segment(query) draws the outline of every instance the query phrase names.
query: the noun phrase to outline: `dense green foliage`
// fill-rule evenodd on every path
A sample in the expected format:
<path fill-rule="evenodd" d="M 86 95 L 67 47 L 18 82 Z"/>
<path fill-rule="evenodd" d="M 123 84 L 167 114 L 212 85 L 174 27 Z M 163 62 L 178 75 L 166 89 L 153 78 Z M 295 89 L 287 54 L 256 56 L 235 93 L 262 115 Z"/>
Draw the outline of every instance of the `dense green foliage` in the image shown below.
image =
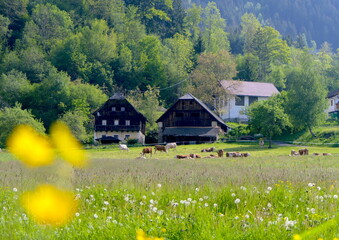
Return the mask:
<path fill-rule="evenodd" d="M 215 0 L 222 16 L 226 19 L 232 33 L 238 30 L 240 20 L 243 14 L 247 13 L 251 13 L 255 14 L 262 24 L 273 26 L 283 34 L 289 42 L 301 47 L 306 46 L 312 47 L 312 39 L 319 45 L 325 41 L 330 42 L 335 48 L 339 48 L 339 33 L 337 29 L 337 24 L 339 21 L 339 2 L 336 0 L 316 1 L 310 0 L 297 1 L 293 0 L 282 0 L 278 1 L 266 0 Z M 184 5 L 187 6 L 191 3 L 206 5 L 208 1 L 202 0 L 184 0 Z"/>
<path fill-rule="evenodd" d="M 17 102 L 21 104 L 23 109 L 29 109 L 34 116 L 42 121 L 46 129 L 57 119 L 62 118 L 71 125 L 75 134 L 83 141 L 88 141 L 88 137 L 92 130 L 91 113 L 116 91 L 125 92 L 127 97 L 138 91 L 143 98 L 149 93 L 157 108 L 147 112 L 150 130 L 157 128 L 154 122 L 158 116 L 159 106 L 168 107 L 181 95 L 191 91 L 221 114 L 227 93 L 220 88 L 219 80 L 234 79 L 251 81 L 272 82 L 281 90 L 293 90 L 300 81 L 295 77 L 298 71 L 307 71 L 302 64 L 306 54 L 310 60 L 310 65 L 317 74 L 324 91 L 320 91 L 315 100 L 325 98 L 326 92 L 339 88 L 339 52 L 335 53 L 325 41 L 318 50 L 315 45 L 310 46 L 303 35 L 294 43 L 280 33 L 260 14 L 269 4 L 258 5 L 247 3 L 240 12 L 231 9 L 233 5 L 229 5 L 228 9 L 238 14 L 237 31 L 227 32 L 228 27 L 234 28 L 234 23 L 226 21 L 221 15 L 226 10 L 212 1 L 203 6 L 193 5 L 184 10 L 182 0 L 149 0 L 145 1 L 123 0 L 64 1 L 58 0 L 1 0 L 0 8 L 0 108 L 13 107 Z M 136 109 L 146 113 L 146 107 L 139 104 Z M 80 126 L 76 127 L 73 120 L 78 114 Z M 318 110 L 323 111 L 323 104 L 318 103 Z M 293 104 L 298 104 L 299 100 L 295 99 Z"/>

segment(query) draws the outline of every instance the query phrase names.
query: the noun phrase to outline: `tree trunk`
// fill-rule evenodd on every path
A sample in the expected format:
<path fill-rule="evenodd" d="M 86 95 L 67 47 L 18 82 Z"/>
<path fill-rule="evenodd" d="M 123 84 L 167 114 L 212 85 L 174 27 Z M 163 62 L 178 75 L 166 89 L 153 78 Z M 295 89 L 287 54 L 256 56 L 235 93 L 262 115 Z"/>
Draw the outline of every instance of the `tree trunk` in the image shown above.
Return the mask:
<path fill-rule="evenodd" d="M 308 128 L 310 133 L 311 133 L 312 137 L 315 138 L 317 137 L 312 130 L 313 129 L 309 126 Z"/>
<path fill-rule="evenodd" d="M 269 140 L 269 147 L 267 148 L 272 148 L 272 137 L 270 135 Z"/>

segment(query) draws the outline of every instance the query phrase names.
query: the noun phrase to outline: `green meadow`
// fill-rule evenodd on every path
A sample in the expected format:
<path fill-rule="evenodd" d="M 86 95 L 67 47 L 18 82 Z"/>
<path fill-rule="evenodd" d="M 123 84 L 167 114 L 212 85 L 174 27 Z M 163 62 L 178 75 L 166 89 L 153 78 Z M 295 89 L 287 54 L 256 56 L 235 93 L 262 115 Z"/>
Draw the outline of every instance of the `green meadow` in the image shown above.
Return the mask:
<path fill-rule="evenodd" d="M 157 153 L 144 159 L 137 159 L 140 155 L 142 147 L 130 147 L 130 152 L 120 151 L 117 146 L 109 146 L 86 149 L 91 160 L 90 165 L 84 169 L 74 169 L 59 160 L 52 166 L 35 169 L 28 169 L 6 152 L 0 153 L 0 181 L 1 185 L 0 200 L 0 239 L 136 239 L 136 230 L 142 229 L 150 236 L 173 240 L 190 239 L 333 239 L 339 238 L 339 148 L 316 146 L 308 147 L 310 156 L 288 156 L 292 149 L 297 150 L 304 147 L 292 146 L 275 146 L 271 149 L 261 147 L 253 143 L 217 143 L 198 145 L 182 145 L 168 153 Z M 38 225 L 28 217 L 20 205 L 20 195 L 25 191 L 33 188 L 39 183 L 49 183 L 65 188 L 72 189 L 81 202 L 79 210 L 68 225 L 58 228 Z M 251 156 L 247 158 L 225 158 L 175 159 L 175 155 L 195 153 L 205 157 L 212 153 L 200 153 L 201 149 L 214 146 L 225 151 L 249 152 Z M 314 156 L 313 153 L 331 153 L 331 156 Z"/>

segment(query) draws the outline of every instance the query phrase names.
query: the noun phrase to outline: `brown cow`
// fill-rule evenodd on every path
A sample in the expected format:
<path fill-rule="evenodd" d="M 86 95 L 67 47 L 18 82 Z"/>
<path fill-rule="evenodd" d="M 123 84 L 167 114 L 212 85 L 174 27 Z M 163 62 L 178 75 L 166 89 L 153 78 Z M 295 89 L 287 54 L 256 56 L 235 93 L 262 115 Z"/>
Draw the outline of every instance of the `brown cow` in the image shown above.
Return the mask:
<path fill-rule="evenodd" d="M 301 155 L 308 155 L 308 149 L 304 148 L 306 149 L 302 149 L 298 150 L 300 156 Z"/>
<path fill-rule="evenodd" d="M 176 155 L 176 158 L 179 159 L 190 159 L 192 158 L 188 155 Z"/>
<path fill-rule="evenodd" d="M 215 151 L 215 147 L 209 147 L 211 148 L 202 149 L 201 152 L 211 152 Z"/>
<path fill-rule="evenodd" d="M 194 158 L 192 159 L 197 158 L 201 158 L 201 156 L 196 154 L 189 154 L 189 157 Z"/>
<path fill-rule="evenodd" d="M 217 151 L 218 157 L 223 157 L 224 155 L 224 151 L 221 149 Z"/>
<path fill-rule="evenodd" d="M 289 155 L 294 156 L 299 155 L 299 152 L 295 151 L 296 150 L 291 150 L 291 154 Z"/>
<path fill-rule="evenodd" d="M 148 148 L 143 148 L 141 155 L 144 156 L 147 154 L 151 154 L 149 155 L 152 156 L 152 147 L 146 147 Z"/>
<path fill-rule="evenodd" d="M 242 157 L 249 157 L 250 155 L 250 153 L 242 153 Z"/>
<path fill-rule="evenodd" d="M 166 152 L 167 154 L 167 151 L 166 146 L 160 145 L 155 145 L 154 148 L 154 153 L 155 155 L 156 151 L 162 152 Z"/>
<path fill-rule="evenodd" d="M 323 153 L 323 156 L 331 156 L 333 154 L 329 153 Z"/>

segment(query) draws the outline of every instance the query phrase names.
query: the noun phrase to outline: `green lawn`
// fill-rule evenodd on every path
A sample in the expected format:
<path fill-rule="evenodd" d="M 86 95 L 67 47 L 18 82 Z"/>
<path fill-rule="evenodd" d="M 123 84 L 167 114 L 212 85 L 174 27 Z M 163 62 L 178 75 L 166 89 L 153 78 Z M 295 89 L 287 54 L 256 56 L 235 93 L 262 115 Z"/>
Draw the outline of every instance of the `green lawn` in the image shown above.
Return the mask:
<path fill-rule="evenodd" d="M 301 156 L 289 157 L 290 150 L 300 147 L 280 147 L 275 145 L 273 149 L 261 148 L 256 144 L 246 143 L 217 143 L 200 145 L 178 146 L 177 151 L 172 150 L 168 153 L 158 153 L 146 159 L 136 159 L 140 154 L 142 147 L 131 147 L 129 152 L 121 152 L 116 146 L 87 150 L 91 159 L 91 165 L 85 169 L 74 169 L 63 163 L 57 161 L 55 165 L 38 169 L 27 169 L 6 153 L 0 153 L 0 182 L 1 186 L 0 199 L 2 215 L 0 222 L 1 239 L 135 239 L 137 229 L 142 229 L 150 236 L 162 237 L 168 239 L 293 239 L 293 235 L 298 234 L 304 239 L 333 239 L 339 236 L 338 198 L 339 192 L 339 148 L 323 147 L 309 147 L 310 153 L 319 152 L 330 152 L 333 156 Z M 21 193 L 37 184 L 46 182 L 65 188 L 72 188 L 81 200 L 81 206 L 76 217 L 66 227 L 56 228 L 40 226 L 27 217 L 18 200 Z M 200 153 L 200 150 L 211 146 L 228 151 L 250 152 L 251 156 L 247 158 L 208 158 L 179 160 L 173 157 L 178 154 Z M 211 153 L 201 153 L 205 157 Z"/>

